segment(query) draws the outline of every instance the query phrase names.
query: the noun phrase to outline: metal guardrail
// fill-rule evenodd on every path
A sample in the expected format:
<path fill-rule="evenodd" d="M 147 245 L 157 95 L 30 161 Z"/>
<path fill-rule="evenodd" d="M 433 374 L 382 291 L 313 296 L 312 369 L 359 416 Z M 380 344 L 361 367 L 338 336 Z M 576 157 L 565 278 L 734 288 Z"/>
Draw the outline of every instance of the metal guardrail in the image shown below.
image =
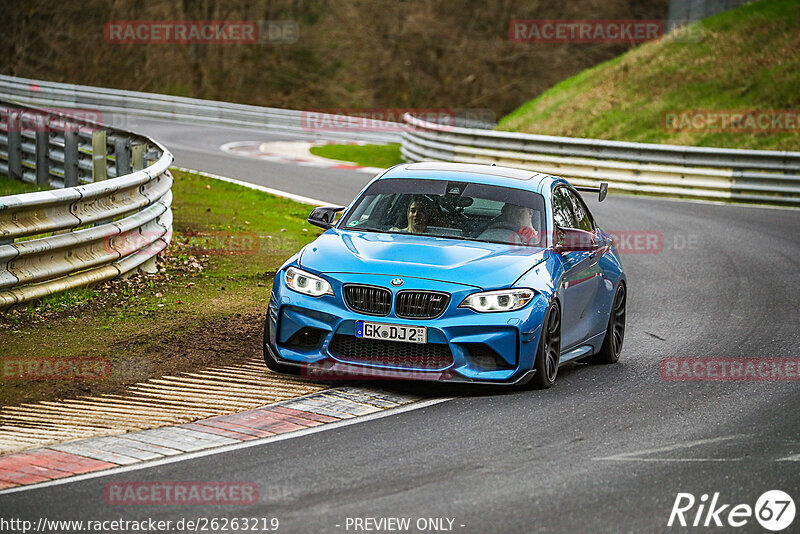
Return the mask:
<path fill-rule="evenodd" d="M 401 151 L 407 161 L 435 160 L 470 163 L 497 163 L 565 177 L 579 185 L 595 185 L 601 181 L 608 182 L 615 189 L 628 192 L 684 198 L 800 206 L 800 152 L 746 150 L 639 143 L 550 136 L 444 126 L 419 120 L 407 114 L 404 119 L 412 127 L 403 133 Z"/>
<path fill-rule="evenodd" d="M 67 289 L 107 280 L 137 269 L 154 272 L 156 255 L 167 247 L 172 235 L 171 189 L 172 178 L 168 170 L 173 159 L 169 151 L 152 139 L 63 114 L 0 101 L 0 172 L 17 179 L 57 189 L 0 197 L 0 309 Z"/>
<path fill-rule="evenodd" d="M 397 123 L 384 123 L 377 121 L 368 129 L 335 128 L 317 130 L 314 120 L 330 124 L 346 122 L 348 117 L 330 114 L 247 105 L 141 92 L 120 90 L 37 80 L 0 75 L 0 97 L 18 102 L 39 106 L 51 106 L 63 108 L 82 108 L 95 112 L 119 113 L 149 118 L 175 120 L 198 123 L 233 126 L 239 128 L 256 128 L 329 138 L 382 143 L 401 141 Z"/>

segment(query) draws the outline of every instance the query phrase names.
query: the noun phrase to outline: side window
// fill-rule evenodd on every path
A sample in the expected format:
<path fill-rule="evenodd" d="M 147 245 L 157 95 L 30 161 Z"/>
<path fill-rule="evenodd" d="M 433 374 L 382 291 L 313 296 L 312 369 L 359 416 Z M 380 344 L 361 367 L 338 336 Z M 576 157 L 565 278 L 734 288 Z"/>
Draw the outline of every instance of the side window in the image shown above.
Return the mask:
<path fill-rule="evenodd" d="M 572 210 L 572 204 L 570 200 L 566 195 L 566 191 L 562 186 L 553 191 L 552 203 L 553 205 L 553 219 L 555 227 L 576 228 L 574 216 Z"/>
<path fill-rule="evenodd" d="M 567 190 L 563 190 L 566 195 L 570 198 L 571 203 L 575 217 L 576 225 L 572 227 L 590 232 L 593 231 L 592 221 L 587 209 L 582 201 L 573 191 Z"/>

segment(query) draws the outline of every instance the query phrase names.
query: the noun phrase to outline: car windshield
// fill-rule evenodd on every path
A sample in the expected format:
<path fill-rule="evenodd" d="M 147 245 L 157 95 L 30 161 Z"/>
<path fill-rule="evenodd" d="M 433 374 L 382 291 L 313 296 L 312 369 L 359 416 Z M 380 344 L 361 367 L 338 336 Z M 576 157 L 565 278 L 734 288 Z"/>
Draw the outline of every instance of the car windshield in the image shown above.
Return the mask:
<path fill-rule="evenodd" d="M 540 194 L 521 189 L 476 183 L 426 179 L 394 178 L 376 181 L 365 191 L 338 227 L 343 229 L 387 233 L 402 233 L 528 246 L 544 246 L 544 201 Z"/>

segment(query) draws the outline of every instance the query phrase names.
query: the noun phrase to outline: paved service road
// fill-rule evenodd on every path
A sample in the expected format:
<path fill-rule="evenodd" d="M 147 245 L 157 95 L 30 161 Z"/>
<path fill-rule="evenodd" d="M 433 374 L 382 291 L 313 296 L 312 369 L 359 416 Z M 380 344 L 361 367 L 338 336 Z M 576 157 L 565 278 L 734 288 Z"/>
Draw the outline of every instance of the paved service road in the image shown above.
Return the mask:
<path fill-rule="evenodd" d="M 797 290 L 800 256 L 800 212 L 611 196 L 605 203 L 587 202 L 599 220 L 608 230 L 661 231 L 664 249 L 622 256 L 629 278 L 628 330 L 621 362 L 612 366 L 571 365 L 562 369 L 555 388 L 543 392 L 406 385 L 392 387 L 457 398 L 426 408 L 295 438 L 200 458 L 0 497 L 1 517 L 81 519 L 215 517 L 278 517 L 281 532 L 346 532 L 347 517 L 410 517 L 414 533 L 417 518 L 454 518 L 453 531 L 474 533 L 541 532 L 634 532 L 684 531 L 666 526 L 677 493 L 719 494 L 719 506 L 741 504 L 753 506 L 764 491 L 778 488 L 790 494 L 800 506 L 800 392 L 797 382 L 669 382 L 660 377 L 659 362 L 667 357 L 797 357 L 800 353 L 800 295 Z M 161 139 L 176 155 L 180 165 L 225 174 L 300 194 L 346 202 L 370 177 L 344 171 L 320 170 L 236 159 L 213 150 L 215 145 L 254 136 L 205 128 L 189 131 L 161 126 L 143 130 Z M 252 481 L 259 485 L 260 502 L 253 506 L 115 506 L 104 503 L 103 488 L 110 481 L 178 481 Z M 744 528 L 717 531 L 765 532 L 752 517 Z M 787 531 L 800 529 L 800 517 Z M 685 516 L 693 521 L 697 505 Z"/>

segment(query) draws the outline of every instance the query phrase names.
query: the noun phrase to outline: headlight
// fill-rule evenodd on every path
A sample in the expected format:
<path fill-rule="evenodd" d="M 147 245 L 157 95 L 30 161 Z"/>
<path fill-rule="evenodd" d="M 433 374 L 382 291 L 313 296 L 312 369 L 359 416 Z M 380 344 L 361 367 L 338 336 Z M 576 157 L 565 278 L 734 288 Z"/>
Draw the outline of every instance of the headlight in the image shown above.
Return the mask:
<path fill-rule="evenodd" d="M 331 285 L 326 280 L 294 267 L 289 267 L 285 273 L 285 283 L 291 289 L 300 293 L 316 297 L 327 294 L 334 295 Z"/>
<path fill-rule="evenodd" d="M 530 302 L 535 294 L 533 290 L 524 288 L 520 289 L 507 289 L 476 293 L 469 296 L 458 306 L 461 308 L 470 308 L 478 312 L 499 312 L 514 311 L 522 308 Z"/>

